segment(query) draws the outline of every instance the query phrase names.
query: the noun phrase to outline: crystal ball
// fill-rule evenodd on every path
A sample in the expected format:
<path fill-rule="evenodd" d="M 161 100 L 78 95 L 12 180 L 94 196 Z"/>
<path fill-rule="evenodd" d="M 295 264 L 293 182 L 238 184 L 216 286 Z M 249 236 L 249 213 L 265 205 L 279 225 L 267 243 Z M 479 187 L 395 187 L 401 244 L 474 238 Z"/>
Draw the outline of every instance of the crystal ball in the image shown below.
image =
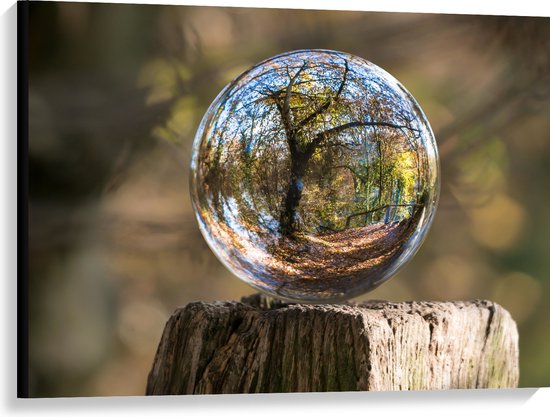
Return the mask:
<path fill-rule="evenodd" d="M 190 185 L 193 205 L 202 235 L 219 260 L 240 279 L 271 296 L 289 301 L 314 303 L 345 300 L 372 290 L 395 274 L 418 250 L 434 217 L 439 194 L 439 162 L 436 141 L 426 117 L 415 99 L 393 76 L 367 60 L 346 53 L 327 50 L 299 50 L 272 57 L 247 70 L 223 89 L 208 108 L 197 131 L 193 146 Z"/>

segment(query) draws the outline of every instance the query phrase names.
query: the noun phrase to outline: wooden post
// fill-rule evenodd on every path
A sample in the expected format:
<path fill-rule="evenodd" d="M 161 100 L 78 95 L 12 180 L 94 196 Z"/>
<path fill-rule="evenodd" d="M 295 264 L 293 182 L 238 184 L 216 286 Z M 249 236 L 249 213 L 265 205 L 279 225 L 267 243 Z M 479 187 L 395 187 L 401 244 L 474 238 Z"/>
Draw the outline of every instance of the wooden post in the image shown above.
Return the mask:
<path fill-rule="evenodd" d="M 191 303 L 175 312 L 166 324 L 147 384 L 146 395 L 275 392 L 421 390 L 439 389 L 516 387 L 518 382 L 518 337 L 516 325 L 506 310 L 491 301 L 453 302 L 410 302 L 396 303 L 377 301 L 357 305 L 347 304 L 315 305 L 287 304 L 256 295 L 237 302 Z"/>

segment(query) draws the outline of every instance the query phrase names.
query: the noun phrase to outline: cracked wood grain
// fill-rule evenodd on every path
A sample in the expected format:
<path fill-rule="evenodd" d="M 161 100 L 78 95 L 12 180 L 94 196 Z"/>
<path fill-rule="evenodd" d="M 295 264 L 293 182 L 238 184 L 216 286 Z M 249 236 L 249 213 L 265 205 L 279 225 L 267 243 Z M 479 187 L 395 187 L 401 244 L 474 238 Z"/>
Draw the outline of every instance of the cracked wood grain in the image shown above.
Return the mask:
<path fill-rule="evenodd" d="M 340 304 L 322 305 L 288 304 L 257 295 L 236 302 L 192 303 L 175 311 L 166 324 L 148 379 L 146 395 L 279 392 L 419 390 L 473 388 L 508 388 L 517 386 L 519 374 L 518 359 L 518 337 L 516 324 L 505 309 L 491 301 L 451 302 L 410 302 L 396 303 L 377 301 L 361 304 Z"/>

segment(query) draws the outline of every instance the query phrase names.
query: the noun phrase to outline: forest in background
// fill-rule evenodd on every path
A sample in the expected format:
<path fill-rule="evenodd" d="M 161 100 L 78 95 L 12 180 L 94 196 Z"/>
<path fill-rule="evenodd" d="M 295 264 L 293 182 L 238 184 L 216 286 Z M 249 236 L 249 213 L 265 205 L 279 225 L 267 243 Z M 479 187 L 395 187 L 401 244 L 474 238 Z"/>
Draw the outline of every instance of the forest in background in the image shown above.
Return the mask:
<path fill-rule="evenodd" d="M 323 48 L 344 51 L 370 60 L 395 76 L 419 101 L 433 128 L 439 146 L 442 170 L 441 202 L 432 229 L 417 256 L 396 277 L 360 299 L 414 300 L 492 299 L 507 308 L 519 324 L 521 386 L 550 386 L 550 335 L 547 330 L 550 260 L 547 254 L 550 232 L 549 206 L 550 126 L 550 29 L 547 18 L 529 18 L 159 6 L 42 2 L 31 4 L 29 39 L 29 149 L 30 386 L 31 396 L 141 395 L 164 324 L 173 309 L 193 300 L 237 299 L 254 291 L 234 277 L 216 260 L 199 233 L 189 197 L 188 176 L 193 136 L 207 107 L 225 85 L 252 65 L 271 56 L 294 49 Z"/>

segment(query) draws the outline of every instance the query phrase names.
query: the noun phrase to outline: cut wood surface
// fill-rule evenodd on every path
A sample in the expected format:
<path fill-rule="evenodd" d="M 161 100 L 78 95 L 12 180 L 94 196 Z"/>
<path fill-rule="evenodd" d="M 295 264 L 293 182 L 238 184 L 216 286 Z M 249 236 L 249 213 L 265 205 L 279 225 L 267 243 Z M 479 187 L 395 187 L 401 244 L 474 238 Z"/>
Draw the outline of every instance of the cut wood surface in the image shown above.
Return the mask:
<path fill-rule="evenodd" d="M 275 392 L 421 390 L 436 389 L 516 387 L 519 379 L 517 327 L 509 313 L 495 302 L 480 300 L 465 302 L 400 302 L 373 301 L 361 304 L 329 304 L 325 305 L 287 304 L 255 294 L 238 302 L 195 302 L 175 311 L 166 324 L 149 376 L 146 391 L 147 395 Z"/>

